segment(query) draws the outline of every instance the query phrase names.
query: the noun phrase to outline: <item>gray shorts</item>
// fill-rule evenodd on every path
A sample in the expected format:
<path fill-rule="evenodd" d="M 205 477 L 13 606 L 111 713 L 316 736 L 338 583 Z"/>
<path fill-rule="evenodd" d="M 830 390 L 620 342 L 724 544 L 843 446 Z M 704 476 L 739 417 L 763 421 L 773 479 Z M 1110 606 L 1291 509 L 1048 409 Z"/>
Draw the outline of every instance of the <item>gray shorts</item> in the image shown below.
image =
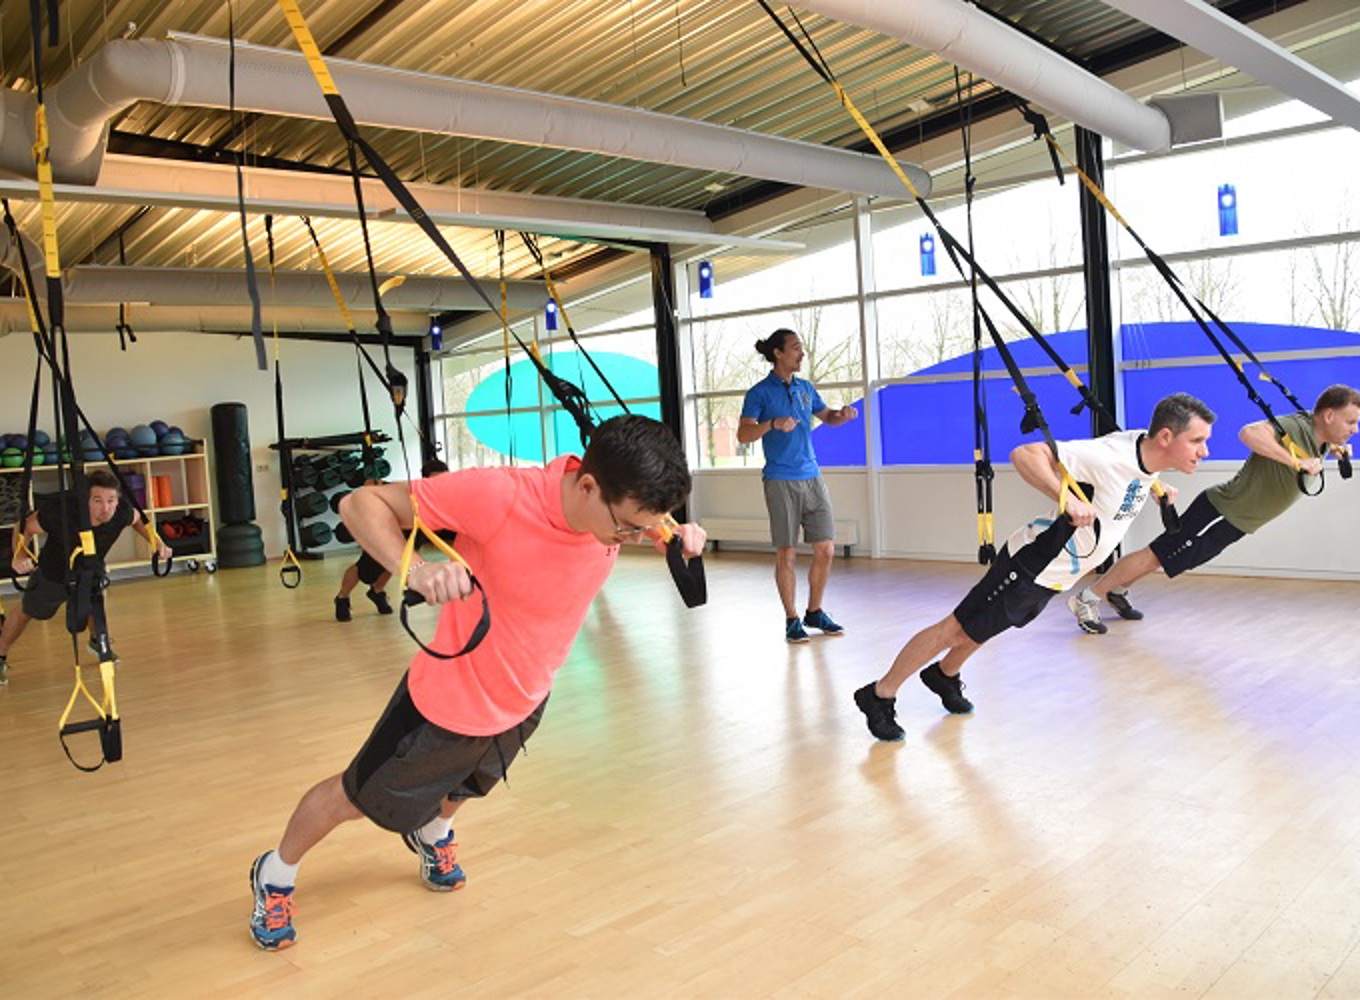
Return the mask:
<path fill-rule="evenodd" d="M 808 544 L 834 540 L 834 519 L 828 490 L 822 476 L 806 480 L 764 480 L 763 485 L 774 545 L 778 548 L 790 548 L 797 544 L 799 526 L 803 531 L 804 539 Z"/>
<path fill-rule="evenodd" d="M 352 804 L 377 825 L 396 833 L 410 833 L 437 816 L 444 799 L 483 797 L 505 776 L 507 769 L 539 724 L 547 698 L 517 727 L 493 737 L 468 736 L 441 728 L 424 718 L 412 702 L 405 675 L 362 749 L 342 775 L 342 786 Z"/>

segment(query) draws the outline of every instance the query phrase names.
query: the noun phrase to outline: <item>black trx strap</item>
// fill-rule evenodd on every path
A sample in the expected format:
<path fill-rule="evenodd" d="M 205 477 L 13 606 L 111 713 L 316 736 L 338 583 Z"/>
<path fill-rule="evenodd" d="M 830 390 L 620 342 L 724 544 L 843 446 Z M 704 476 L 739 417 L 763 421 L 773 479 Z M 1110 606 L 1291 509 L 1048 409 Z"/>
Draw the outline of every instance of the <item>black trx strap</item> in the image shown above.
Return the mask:
<path fill-rule="evenodd" d="M 91 771 L 121 758 L 121 731 L 114 690 L 114 667 L 104 620 L 94 537 L 89 513 L 88 488 L 78 450 L 79 415 L 71 379 L 69 345 L 64 325 L 64 313 L 48 129 L 43 90 L 41 8 L 39 0 L 30 0 L 33 61 L 37 101 L 34 154 L 41 196 L 49 334 L 44 333 L 23 245 L 6 204 L 7 221 L 19 249 L 24 284 L 30 303 L 30 315 L 38 338 L 40 358 L 47 361 L 52 373 L 55 429 L 58 437 L 57 465 L 59 520 L 63 537 L 73 520 L 79 534 L 71 551 L 65 574 L 68 593 L 67 624 L 72 643 L 75 682 L 70 699 L 59 721 L 59 739 L 68 758 L 80 770 Z M 97 702 L 84 685 L 79 658 L 79 634 L 88 619 L 99 655 L 104 697 Z M 67 737 L 86 730 L 100 733 L 101 759 L 97 765 L 83 765 L 74 759 L 66 742 Z M 76 701 L 82 694 L 95 710 L 97 718 L 84 722 L 68 722 Z M 55 0 L 48 0 L 49 44 L 58 44 Z M 67 459 L 62 444 L 71 449 L 68 488 Z M 76 510 L 69 511 L 74 497 Z"/>
<path fill-rule="evenodd" d="M 1261 411 L 1293 459 L 1299 488 L 1305 495 L 1316 496 L 1325 488 L 1325 479 L 1320 470 L 1318 490 L 1311 492 L 1307 489 L 1305 473 L 1301 469 L 1301 460 L 1311 457 L 1298 446 L 1281 424 L 1270 406 L 1252 384 L 1242 365 L 1231 353 L 1215 331 L 1222 334 L 1258 369 L 1260 379 L 1272 383 L 1298 413 L 1309 412 L 1282 382 L 1269 373 L 1261 361 L 1222 318 L 1217 315 L 1201 298 L 1189 290 L 1163 257 L 1154 251 L 1113 204 L 1106 192 L 1088 175 L 1072 162 L 1053 136 L 1042 116 L 1037 116 L 1040 123 L 1035 133 L 1046 141 L 1053 157 L 1062 156 L 1092 195 L 1135 241 L 1154 268 L 1233 372 L 1249 398 Z M 1350 478 L 1350 462 L 1348 456 L 1344 464 L 1338 456 L 1338 471 L 1343 478 Z"/>
<path fill-rule="evenodd" d="M 20 257 L 21 283 L 29 310 L 39 367 L 45 363 L 52 369 L 55 377 L 65 380 L 56 356 L 53 337 L 49 334 L 38 307 L 38 294 L 32 278 L 24 242 L 12 213 L 7 199 L 0 199 L 0 209 L 3 213 L 3 220 Z M 119 482 L 122 495 L 134 509 L 148 533 L 152 551 L 151 564 L 153 575 L 163 578 L 172 571 L 173 554 L 162 567 L 158 556 L 159 540 L 149 515 L 136 500 L 115 461 L 95 431 L 92 424 L 76 400 L 75 413 L 82 428 L 89 433 L 109 470 Z M 26 457 L 25 478 L 31 480 L 32 458 L 32 430 L 30 430 L 30 450 Z M 36 430 L 36 399 L 29 414 Z M 39 380 L 35 372 L 35 387 Z"/>
<path fill-rule="evenodd" d="M 241 234 L 246 273 L 248 294 L 251 302 L 252 318 L 252 331 L 256 352 L 258 370 L 268 371 L 261 319 L 261 305 L 253 256 L 248 238 L 242 163 L 242 154 L 236 150 L 232 155 L 235 173 Z M 235 92 L 236 58 L 234 23 L 234 2 L 228 0 L 229 30 L 229 115 L 234 127 L 239 124 L 236 119 Z"/>
<path fill-rule="evenodd" d="M 978 526 L 978 563 L 989 566 L 996 556 L 993 504 L 994 471 L 991 462 L 990 439 L 985 391 L 981 375 L 982 365 L 982 322 L 976 268 L 970 265 L 969 282 L 972 311 L 972 376 L 974 431 L 974 471 Z M 954 73 L 965 168 L 965 203 L 969 255 L 975 251 L 973 216 L 975 177 L 973 173 L 971 151 L 972 102 L 964 98 L 959 71 L 956 66 Z M 970 76 L 969 89 L 971 97 L 972 81 Z"/>
<path fill-rule="evenodd" d="M 362 150 L 365 160 L 401 207 L 438 248 L 493 313 L 497 311 L 493 299 L 471 273 L 410 191 L 376 150 L 363 137 L 330 74 L 296 0 L 278 0 L 338 127 L 346 140 L 358 211 L 378 315 L 378 325 L 385 347 L 391 335 L 390 321 L 381 304 L 369 242 L 357 153 Z M 551 372 L 538 356 L 511 329 L 510 334 L 531 359 L 540 376 L 561 405 L 574 419 L 585 442 L 596 424 L 584 391 Z M 393 385 L 393 398 L 399 419 L 404 400 L 405 378 L 392 367 L 389 357 L 388 373 Z M 701 602 L 700 585 L 683 584 L 676 578 L 687 606 L 693 607 L 692 600 Z M 668 515 L 660 527 L 668 546 L 679 547 L 679 537 Z M 401 379 L 402 398 L 398 403 L 397 376 Z M 689 563 L 699 563 L 698 573 L 703 571 L 699 556 Z M 674 576 L 676 561 L 667 556 Z"/>
<path fill-rule="evenodd" d="M 799 21 L 807 46 L 788 28 L 765 0 L 757 1 L 811 67 L 834 91 L 838 99 L 904 186 L 937 233 L 951 262 L 962 277 L 971 283 L 980 278 L 1051 360 L 1080 395 L 1080 400 L 1071 410 L 1075 414 L 1086 408 L 1105 413 L 1105 408 L 1031 322 L 976 260 L 972 253 L 948 231 L 908 177 L 876 131 L 855 105 Z M 1050 450 L 1062 484 L 1059 493 L 1059 511 L 1065 513 L 1068 493 L 1084 501 L 1088 498 L 1061 461 L 1056 443 L 1034 395 L 985 307 L 979 305 L 977 311 L 1022 400 L 1025 411 L 1021 424 L 1022 433 L 1039 431 Z M 1049 530 L 1055 534 L 1065 531 L 1069 539 L 1075 529 L 1068 518 L 1059 517 Z M 1098 541 L 1100 527 L 1097 521 L 1094 532 Z"/>
<path fill-rule="evenodd" d="M 118 321 L 115 328 L 120 340 L 120 351 L 126 351 L 129 342 L 135 344 L 138 340 L 129 320 L 128 304 L 120 302 L 118 308 Z M 119 263 L 121 267 L 126 265 L 126 260 L 123 234 L 120 228 L 118 235 Z"/>
<path fill-rule="evenodd" d="M 301 564 L 296 554 L 298 543 L 291 493 L 292 451 L 286 435 L 285 420 L 284 387 L 282 379 L 275 292 L 276 258 L 272 214 L 266 214 L 264 221 L 265 225 L 270 276 L 271 317 L 273 324 L 274 372 L 276 431 L 280 455 L 281 477 L 281 499 L 286 528 L 287 541 L 279 573 L 281 583 L 288 589 L 294 589 L 301 585 L 303 574 Z"/>
<path fill-rule="evenodd" d="M 508 292 L 505 268 L 505 246 L 506 232 L 498 228 L 495 232 L 498 251 L 498 269 L 500 300 L 500 319 L 502 327 L 502 335 L 504 359 L 505 398 L 509 455 L 511 464 L 515 464 L 515 443 L 513 405 L 511 347 L 510 349 L 508 314 Z"/>
<path fill-rule="evenodd" d="M 570 339 L 581 355 L 585 357 L 591 368 L 625 413 L 631 412 L 628 407 L 607 377 L 581 343 L 571 323 L 563 301 L 552 278 L 544 257 L 537 244 L 536 238 L 529 234 L 521 231 L 519 236 L 541 271 L 547 290 L 557 307 L 558 314 L 567 330 Z"/>

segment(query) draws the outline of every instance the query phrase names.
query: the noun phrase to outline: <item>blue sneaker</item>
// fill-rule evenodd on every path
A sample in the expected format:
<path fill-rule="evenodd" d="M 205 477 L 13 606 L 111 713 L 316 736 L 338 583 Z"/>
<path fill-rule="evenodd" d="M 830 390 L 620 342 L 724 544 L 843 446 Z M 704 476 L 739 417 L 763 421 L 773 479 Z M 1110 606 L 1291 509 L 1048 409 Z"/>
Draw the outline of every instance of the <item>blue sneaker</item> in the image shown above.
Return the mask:
<path fill-rule="evenodd" d="M 258 875 L 261 865 L 270 852 L 266 852 L 255 860 L 251 867 L 250 880 L 255 902 L 250 927 L 253 940 L 261 948 L 268 951 L 282 950 L 292 946 L 296 939 L 296 932 L 292 922 L 295 911 L 294 888 L 260 884 Z"/>
<path fill-rule="evenodd" d="M 824 610 L 819 609 L 815 611 L 808 611 L 801 622 L 806 626 L 817 629 L 825 635 L 841 635 L 845 634 L 845 629 L 829 617 Z"/>
<path fill-rule="evenodd" d="M 804 628 L 802 622 L 796 617 L 786 619 L 786 641 L 790 643 L 804 643 L 808 642 L 810 637 Z"/>
<path fill-rule="evenodd" d="M 448 835 L 432 844 L 427 844 L 417 832 L 404 834 L 402 839 L 406 846 L 420 857 L 420 878 L 431 891 L 451 891 L 463 888 L 467 880 L 464 870 L 456 862 L 457 846 L 452 828 Z"/>

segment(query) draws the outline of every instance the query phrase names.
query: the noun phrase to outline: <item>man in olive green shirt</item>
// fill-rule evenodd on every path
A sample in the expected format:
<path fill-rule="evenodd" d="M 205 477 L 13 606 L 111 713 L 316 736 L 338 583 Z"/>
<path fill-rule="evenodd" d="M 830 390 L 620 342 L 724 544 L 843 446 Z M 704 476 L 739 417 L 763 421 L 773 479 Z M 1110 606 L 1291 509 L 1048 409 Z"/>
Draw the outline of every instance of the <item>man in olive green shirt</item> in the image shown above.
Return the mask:
<path fill-rule="evenodd" d="M 1183 514 L 1178 531 L 1161 533 L 1149 546 L 1123 557 L 1092 586 L 1073 594 L 1067 601 L 1081 628 L 1090 634 L 1104 634 L 1108 629 L 1098 614 L 1101 600 L 1107 601 L 1123 619 L 1139 620 L 1144 616 L 1128 599 L 1128 586 L 1161 567 L 1169 578 L 1206 563 L 1232 544 L 1280 515 L 1303 495 L 1299 474 L 1318 475 L 1327 452 L 1350 455 L 1349 439 L 1356 433 L 1360 415 L 1360 391 L 1344 385 L 1332 385 L 1318 397 L 1311 415 L 1303 411 L 1279 417 L 1278 423 L 1304 456 L 1297 460 L 1267 419 L 1243 426 L 1238 437 L 1253 452 L 1231 480 L 1203 491 Z"/>

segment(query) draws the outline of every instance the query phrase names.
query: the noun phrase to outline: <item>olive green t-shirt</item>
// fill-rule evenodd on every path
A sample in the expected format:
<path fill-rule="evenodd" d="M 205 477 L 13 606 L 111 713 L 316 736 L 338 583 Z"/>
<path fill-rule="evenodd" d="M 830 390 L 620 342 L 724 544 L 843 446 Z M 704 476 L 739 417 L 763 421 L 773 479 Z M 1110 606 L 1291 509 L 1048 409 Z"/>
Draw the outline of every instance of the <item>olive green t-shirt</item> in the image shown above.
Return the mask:
<path fill-rule="evenodd" d="M 1207 489 L 1206 495 L 1217 511 L 1231 524 L 1248 535 L 1281 514 L 1303 495 L 1299 487 L 1296 471 L 1291 467 L 1253 452 L 1235 476 L 1227 482 Z M 1279 422 L 1299 448 L 1310 457 L 1320 456 L 1320 447 L 1315 434 L 1311 414 L 1302 411 L 1279 417 Z"/>

